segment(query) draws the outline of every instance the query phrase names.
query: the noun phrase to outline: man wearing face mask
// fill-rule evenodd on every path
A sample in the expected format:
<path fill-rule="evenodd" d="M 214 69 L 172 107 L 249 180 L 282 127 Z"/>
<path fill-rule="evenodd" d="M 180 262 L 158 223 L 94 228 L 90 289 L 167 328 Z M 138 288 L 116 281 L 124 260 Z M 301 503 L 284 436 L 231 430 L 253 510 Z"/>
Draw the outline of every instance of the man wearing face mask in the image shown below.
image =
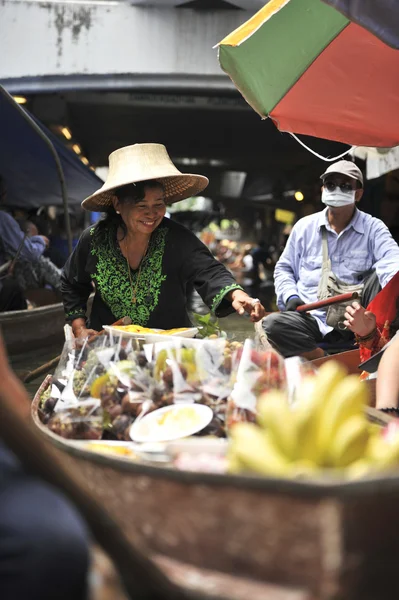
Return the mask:
<path fill-rule="evenodd" d="M 342 284 L 355 287 L 362 286 L 362 305 L 366 306 L 380 288 L 385 286 L 399 270 L 399 247 L 382 221 L 359 210 L 356 206 L 363 194 L 363 174 L 353 162 L 342 160 L 329 166 L 322 176 L 322 202 L 327 206 L 324 210 L 299 220 L 293 228 L 283 253 L 276 265 L 274 275 L 278 306 L 282 312 L 271 314 L 263 320 L 263 327 L 270 343 L 285 357 L 300 355 L 310 360 L 322 357 L 325 353 L 319 346 L 322 342 L 333 345 L 343 341 L 348 341 L 353 334 L 341 326 L 331 326 L 326 309 L 315 310 L 310 314 L 296 312 L 297 306 L 314 302 L 328 295 L 323 293 L 323 286 L 330 275 Z"/>

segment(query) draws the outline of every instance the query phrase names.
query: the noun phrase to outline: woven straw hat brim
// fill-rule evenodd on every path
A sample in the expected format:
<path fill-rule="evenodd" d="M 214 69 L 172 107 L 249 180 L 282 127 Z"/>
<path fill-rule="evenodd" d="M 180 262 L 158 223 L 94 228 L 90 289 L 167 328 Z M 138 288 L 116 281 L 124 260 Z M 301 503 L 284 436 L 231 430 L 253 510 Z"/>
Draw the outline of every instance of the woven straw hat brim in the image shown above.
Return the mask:
<path fill-rule="evenodd" d="M 206 188 L 209 182 L 208 178 L 204 176 L 195 174 L 183 174 L 156 178 L 154 181 L 159 181 L 164 187 L 165 200 L 166 204 L 171 204 L 198 194 Z M 122 186 L 148 180 L 146 179 L 137 180 L 131 181 L 120 182 L 117 186 L 113 186 L 106 189 L 106 184 L 99 190 L 87 198 L 82 203 L 82 207 L 87 210 L 101 212 L 112 205 L 112 200 L 115 196 L 114 191 Z"/>

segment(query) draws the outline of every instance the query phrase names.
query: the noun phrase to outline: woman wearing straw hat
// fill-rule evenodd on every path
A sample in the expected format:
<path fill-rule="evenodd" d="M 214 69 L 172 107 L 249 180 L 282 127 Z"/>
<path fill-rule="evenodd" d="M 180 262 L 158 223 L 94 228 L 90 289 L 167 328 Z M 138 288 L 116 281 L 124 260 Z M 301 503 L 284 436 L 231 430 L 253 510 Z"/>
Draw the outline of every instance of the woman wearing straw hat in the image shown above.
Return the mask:
<path fill-rule="evenodd" d="M 159 144 L 137 144 L 114 151 L 109 158 L 109 174 L 102 188 L 83 201 L 82 206 L 87 210 L 108 212 L 106 218 L 84 232 L 63 270 L 61 288 L 67 321 L 71 323 L 75 336 L 84 337 L 125 316 L 129 316 L 134 324 L 161 329 L 191 326 L 186 307 L 188 291 L 194 286 L 210 309 L 218 316 L 226 316 L 235 310 L 240 314 L 249 313 L 252 321 L 259 321 L 264 315 L 264 309 L 258 299 L 249 297 L 236 282 L 228 270 L 212 256 L 208 249 L 190 230 L 164 217 L 167 205 L 184 199 L 200 192 L 208 185 L 208 179 L 202 175 L 183 174 L 173 165 L 164 146 Z M 90 317 L 90 326 L 86 321 L 87 300 L 92 290 L 92 281 L 96 290 Z"/>

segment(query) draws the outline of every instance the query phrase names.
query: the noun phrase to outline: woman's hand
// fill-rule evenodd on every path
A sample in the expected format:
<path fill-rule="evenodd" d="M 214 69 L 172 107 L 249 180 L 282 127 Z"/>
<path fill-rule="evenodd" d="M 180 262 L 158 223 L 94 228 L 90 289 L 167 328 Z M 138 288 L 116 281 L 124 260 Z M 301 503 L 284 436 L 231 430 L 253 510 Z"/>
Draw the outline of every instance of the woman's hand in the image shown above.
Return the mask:
<path fill-rule="evenodd" d="M 74 337 L 80 339 L 84 339 L 88 337 L 92 337 L 93 335 L 97 335 L 99 332 L 95 330 L 87 328 L 85 320 L 81 318 L 75 319 L 72 323 L 72 328 Z"/>
<path fill-rule="evenodd" d="M 227 297 L 232 303 L 233 307 L 239 315 L 243 315 L 246 311 L 250 316 L 251 322 L 256 322 L 265 316 L 265 310 L 263 306 L 259 300 L 252 298 L 245 292 L 241 290 L 233 290 Z"/>
<path fill-rule="evenodd" d="M 345 314 L 345 319 L 344 323 L 347 328 L 360 337 L 365 337 L 372 333 L 376 326 L 376 318 L 373 312 L 365 310 L 358 302 L 353 302 L 352 305 L 347 307 Z"/>
<path fill-rule="evenodd" d="M 75 336 L 75 338 L 84 339 L 88 337 L 89 338 L 91 338 L 93 336 L 98 335 L 99 332 L 95 330 L 88 328 L 90 329 L 85 328 L 81 328 Z"/>

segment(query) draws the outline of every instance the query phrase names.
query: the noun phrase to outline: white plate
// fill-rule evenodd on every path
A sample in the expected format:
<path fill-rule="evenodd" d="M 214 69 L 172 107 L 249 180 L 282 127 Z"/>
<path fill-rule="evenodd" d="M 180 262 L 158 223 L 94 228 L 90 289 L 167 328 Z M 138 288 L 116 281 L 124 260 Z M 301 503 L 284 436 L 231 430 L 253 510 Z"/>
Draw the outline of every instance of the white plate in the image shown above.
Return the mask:
<path fill-rule="evenodd" d="M 133 441 L 138 442 L 163 442 L 170 441 L 193 435 L 207 426 L 213 418 L 213 411 L 208 406 L 197 404 L 181 404 L 179 405 L 173 405 L 161 408 L 145 416 L 133 423 L 130 429 L 130 436 Z M 174 426 L 169 423 L 165 424 L 159 423 L 160 419 L 167 413 L 177 413 L 188 410 L 193 411 L 193 419 L 188 420 L 179 427 L 175 422 Z"/>
<path fill-rule="evenodd" d="M 189 328 L 185 331 L 181 332 L 176 332 L 172 334 L 168 335 L 157 333 L 165 330 L 160 329 L 156 329 L 152 330 L 156 333 L 137 333 L 124 331 L 115 327 L 107 325 L 103 325 L 104 330 L 117 336 L 121 335 L 126 338 L 144 339 L 148 342 L 166 341 L 171 338 L 181 337 L 184 338 L 193 338 L 198 332 L 198 328 Z"/>

